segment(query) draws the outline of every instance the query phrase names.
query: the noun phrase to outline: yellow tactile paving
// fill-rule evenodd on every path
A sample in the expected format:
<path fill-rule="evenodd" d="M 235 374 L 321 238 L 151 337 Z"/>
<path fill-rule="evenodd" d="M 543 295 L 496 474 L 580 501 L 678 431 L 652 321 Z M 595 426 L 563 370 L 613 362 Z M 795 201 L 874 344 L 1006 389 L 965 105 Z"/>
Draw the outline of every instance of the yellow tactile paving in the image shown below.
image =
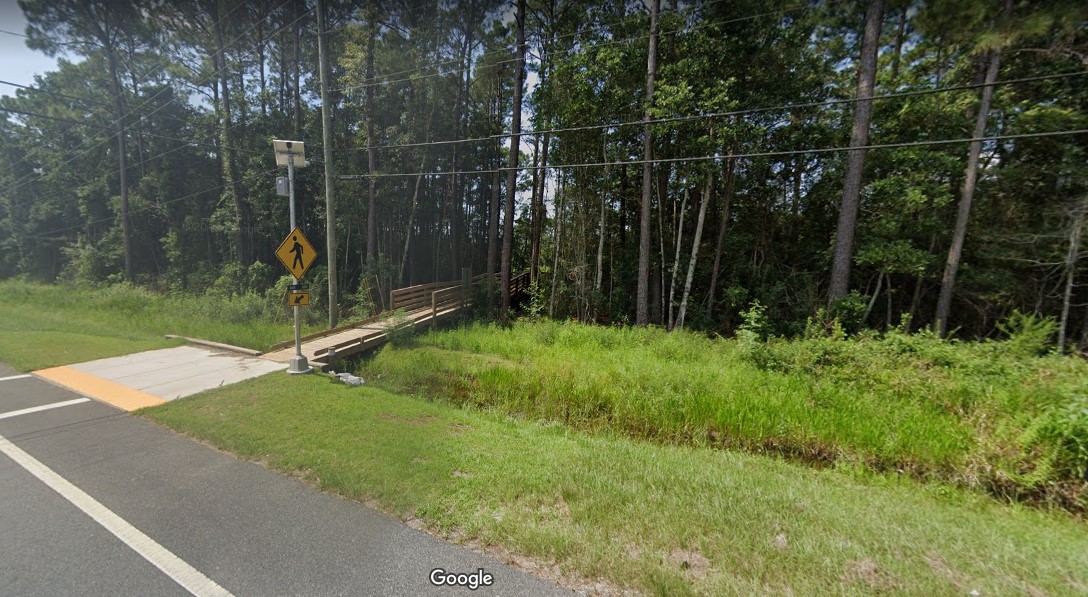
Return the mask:
<path fill-rule="evenodd" d="M 44 378 L 82 394 L 118 407 L 125 410 L 130 411 L 145 407 L 158 405 L 166 402 L 162 398 L 68 367 L 61 366 L 32 372 L 38 376 Z"/>

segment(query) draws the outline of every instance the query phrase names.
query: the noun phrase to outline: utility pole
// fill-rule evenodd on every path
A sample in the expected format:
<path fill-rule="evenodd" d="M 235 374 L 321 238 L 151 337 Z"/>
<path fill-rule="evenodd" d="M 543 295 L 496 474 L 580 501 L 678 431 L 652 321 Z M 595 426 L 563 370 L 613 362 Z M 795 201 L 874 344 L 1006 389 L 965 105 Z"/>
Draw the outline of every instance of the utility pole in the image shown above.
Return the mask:
<path fill-rule="evenodd" d="M 328 50 L 324 9 L 324 0 L 317 0 L 316 7 L 318 26 L 318 36 L 320 91 L 322 104 L 323 152 L 326 192 L 326 228 L 328 271 L 329 329 L 335 328 L 338 323 L 338 280 L 336 262 L 337 248 L 335 212 L 335 189 L 334 184 L 335 176 L 332 149 L 331 112 L 328 96 Z"/>

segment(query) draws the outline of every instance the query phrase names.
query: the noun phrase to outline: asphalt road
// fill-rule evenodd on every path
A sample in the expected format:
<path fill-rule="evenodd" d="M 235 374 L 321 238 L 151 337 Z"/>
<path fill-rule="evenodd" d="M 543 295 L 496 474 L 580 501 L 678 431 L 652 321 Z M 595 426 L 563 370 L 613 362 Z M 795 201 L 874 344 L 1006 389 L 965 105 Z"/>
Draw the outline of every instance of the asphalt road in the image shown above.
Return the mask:
<path fill-rule="evenodd" d="M 319 492 L 299 482 L 188 440 L 154 424 L 94 400 L 22 414 L 14 411 L 76 400 L 82 397 L 36 377 L 0 380 L 0 562 L 0 595 L 239 595 L 529 595 L 570 594 L 555 585 L 501 564 L 488 556 L 440 541 L 364 505 Z M 481 569 L 494 577 L 493 584 L 472 590 L 462 586 L 436 587 L 428 580 L 435 567 L 461 574 Z M 0 379 L 17 374 L 0 364 Z"/>

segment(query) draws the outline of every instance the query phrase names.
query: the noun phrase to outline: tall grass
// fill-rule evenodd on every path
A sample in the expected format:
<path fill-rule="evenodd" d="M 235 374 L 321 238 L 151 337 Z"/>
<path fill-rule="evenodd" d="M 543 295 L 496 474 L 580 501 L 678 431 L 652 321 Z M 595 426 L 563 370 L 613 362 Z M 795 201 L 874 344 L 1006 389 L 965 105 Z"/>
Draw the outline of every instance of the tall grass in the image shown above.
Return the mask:
<path fill-rule="evenodd" d="M 164 338 L 165 333 L 196 337 L 261 350 L 292 335 L 290 322 L 275 290 L 264 293 L 227 294 L 210 291 L 204 294 L 180 293 L 165 294 L 126 284 L 93 286 L 79 285 L 46 285 L 13 280 L 0 281 L 0 295 L 6 298 L 5 316 L 0 318 L 0 360 L 21 369 L 32 369 L 171 345 Z M 320 321 L 320 315 L 309 314 L 315 322 Z M 317 329 L 319 323 L 310 323 L 308 329 Z"/>
<path fill-rule="evenodd" d="M 1075 413 L 1088 387 L 1088 366 L 1071 358 L 1025 356 L 1004 343 L 949 343 L 929 335 L 892 334 L 851 340 L 827 338 L 749 343 L 653 329 L 595 327 L 563 322 L 517 323 L 512 329 L 484 324 L 426 335 L 414 348 L 387 347 L 364 367 L 363 375 L 387 386 L 411 390 L 457 403 L 571 424 L 582 428 L 620 430 L 630 435 L 668 441 L 777 453 L 811 462 L 862 467 L 983 487 L 1009 495 L 1052 500 L 1069 509 L 1082 510 L 1086 507 L 1082 464 L 1076 451 L 1079 435 L 1055 423 L 1055 413 Z"/>

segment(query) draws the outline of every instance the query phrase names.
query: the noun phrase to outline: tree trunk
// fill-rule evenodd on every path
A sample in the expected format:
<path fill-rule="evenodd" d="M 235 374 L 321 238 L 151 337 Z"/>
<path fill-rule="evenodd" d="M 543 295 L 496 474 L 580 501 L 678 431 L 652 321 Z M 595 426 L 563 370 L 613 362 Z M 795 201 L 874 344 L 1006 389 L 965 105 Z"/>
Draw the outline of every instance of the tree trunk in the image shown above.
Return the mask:
<path fill-rule="evenodd" d="M 259 73 L 260 104 L 262 117 L 267 117 L 267 98 L 266 55 L 268 43 L 265 40 L 265 21 L 268 17 L 268 11 L 264 10 L 258 17 L 257 34 L 259 42 L 257 46 L 257 53 Z"/>
<path fill-rule="evenodd" d="M 293 79 L 294 133 L 296 139 L 301 139 L 302 131 L 301 94 L 300 88 L 301 76 L 301 43 L 300 4 L 303 0 L 296 0 L 292 2 L 293 18 L 293 23 L 292 27 L 294 32 L 293 45 Z"/>
<path fill-rule="evenodd" d="M 715 257 L 711 275 L 706 316 L 708 320 L 712 318 L 717 284 L 720 272 L 721 257 L 730 214 L 730 210 L 735 184 L 735 166 L 736 162 L 735 158 L 730 158 L 727 166 L 723 205 L 721 213 L 720 222 L 715 250 Z"/>
<path fill-rule="evenodd" d="M 511 303 L 510 288 L 512 257 L 514 213 L 517 176 L 518 172 L 522 102 L 522 93 L 526 47 L 525 34 L 526 0 L 518 0 L 516 19 L 517 23 L 517 57 L 515 67 L 515 83 L 513 93 L 513 99 L 509 161 L 506 184 L 507 196 L 505 197 L 500 281 L 501 287 L 501 312 L 503 317 L 508 316 Z"/>
<path fill-rule="evenodd" d="M 365 94 L 366 112 L 368 171 L 368 200 L 367 223 L 367 265 L 368 273 L 375 272 L 377 268 L 378 246 L 377 248 L 378 224 L 375 187 L 376 153 L 375 146 L 377 142 L 374 131 L 374 57 L 378 23 L 376 11 L 374 4 L 370 4 L 367 16 L 368 31 L 366 69 L 366 87 Z"/>
<path fill-rule="evenodd" d="M 500 161 L 496 158 L 494 171 L 492 175 L 492 183 L 490 193 L 490 202 L 488 212 L 488 244 L 486 262 L 486 272 L 488 276 L 488 300 L 491 301 L 493 279 L 496 272 L 497 254 L 499 206 L 500 202 L 500 183 L 498 167 Z"/>
<path fill-rule="evenodd" d="M 322 105 L 323 156 L 326 192 L 326 236 L 328 268 L 329 329 L 337 327 L 339 312 L 338 295 L 337 244 L 335 205 L 335 173 L 333 157 L 331 111 L 329 104 L 328 84 L 329 80 L 328 49 L 326 37 L 326 27 L 324 11 L 324 0 L 316 0 L 316 9 L 318 32 L 320 90 Z"/>
<path fill-rule="evenodd" d="M 628 186 L 627 165 L 625 164 L 620 167 L 619 217 L 619 227 L 621 255 L 626 255 L 627 243 L 627 198 Z"/>
<path fill-rule="evenodd" d="M 549 317 L 554 317 L 555 296 L 556 296 L 562 235 L 562 215 L 565 199 L 565 187 L 562 174 L 558 175 L 559 184 L 557 192 L 555 246 L 553 261 L 553 272 L 549 308 Z"/>
<path fill-rule="evenodd" d="M 970 212 L 977 181 L 979 160 L 982 144 L 981 137 L 985 134 L 988 117 L 993 95 L 993 84 L 996 80 L 1000 65 L 1000 51 L 993 51 L 990 57 L 973 134 L 974 140 L 970 143 L 968 159 L 956 221 L 943 275 L 935 317 L 936 332 L 943 337 L 947 332 L 947 325 L 956 278 L 961 259 Z"/>
<path fill-rule="evenodd" d="M 1084 224 L 1085 214 L 1088 210 L 1088 205 L 1079 208 L 1073 215 L 1069 236 L 1069 246 L 1065 262 L 1065 270 L 1066 282 L 1063 297 L 1062 308 L 1059 325 L 1058 338 L 1058 347 L 1060 352 L 1064 353 L 1065 349 L 1070 308 L 1081 242 L 1081 236 Z"/>
<path fill-rule="evenodd" d="M 863 322 L 867 321 L 876 302 L 882 288 L 885 275 L 883 271 L 879 272 L 875 291 L 868 302 L 866 310 L 862 319 Z"/>
<path fill-rule="evenodd" d="M 704 185 L 702 201 L 699 212 L 686 279 L 677 317 L 675 327 L 683 329 L 686 312 L 696 265 L 707 208 L 712 197 L 713 179 L 713 172 L 709 171 Z"/>
<path fill-rule="evenodd" d="M 532 210 L 533 216 L 531 234 L 531 262 L 530 266 L 531 272 L 530 276 L 532 281 L 538 281 L 540 272 L 541 244 L 544 224 L 546 217 L 546 212 L 544 204 L 547 177 L 548 173 L 547 168 L 548 153 L 550 144 L 550 133 L 544 133 L 540 151 L 538 175 L 539 183 L 532 199 Z"/>
<path fill-rule="evenodd" d="M 611 169 L 608 164 L 607 145 L 607 136 L 602 142 L 602 158 L 605 163 L 604 172 L 604 186 L 601 193 L 601 204 L 599 226 L 599 232 L 598 247 L 596 261 L 596 272 L 594 284 L 594 291 L 600 293 L 603 277 L 603 256 L 605 244 L 606 232 L 606 214 L 609 196 L 608 189 L 611 183 L 610 178 Z"/>
<path fill-rule="evenodd" d="M 674 262 L 670 272 L 670 278 L 668 300 L 666 304 L 667 314 L 667 329 L 671 330 L 674 324 L 673 317 L 673 310 L 677 273 L 679 266 L 682 241 L 683 225 L 689 194 L 689 190 L 685 184 L 684 194 L 680 210 L 679 221 L 676 229 Z"/>
<path fill-rule="evenodd" d="M 243 265 L 247 264 L 247 248 L 245 242 L 244 230 L 246 223 L 245 208 L 235 152 L 235 141 L 232 126 L 232 110 L 229 86 L 229 77 L 224 46 L 222 22 L 225 15 L 226 4 L 220 0 L 217 4 L 217 19 L 214 26 L 215 46 L 219 72 L 220 92 L 222 151 L 226 182 L 230 186 L 235 208 L 237 256 L 238 262 Z"/>
<path fill-rule="evenodd" d="M 656 284 L 656 292 L 651 303 L 651 319 L 661 325 L 665 324 L 665 309 L 664 309 L 666 286 L 665 282 L 666 270 L 665 242 L 664 227 L 663 223 L 665 204 L 667 194 L 667 178 L 659 173 L 658 180 L 659 184 L 664 178 L 666 182 L 658 185 L 657 194 L 657 217 L 659 245 L 659 257 L 657 271 L 659 275 Z"/>
<path fill-rule="evenodd" d="M 640 227 L 640 235 L 637 292 L 636 324 L 642 326 L 649 325 L 649 287 L 652 175 L 652 149 L 653 141 L 649 121 L 652 117 L 651 111 L 656 73 L 656 54 L 658 39 L 658 16 L 660 9 L 661 0 L 651 0 L 651 15 L 650 32 L 647 67 L 644 120 L 643 159 L 643 182 Z"/>
<path fill-rule="evenodd" d="M 114 94 L 114 105 L 117 117 L 118 159 L 120 193 L 121 203 L 121 217 L 124 257 L 125 279 L 129 281 L 133 281 L 133 269 L 131 239 L 131 231 L 129 213 L 129 193 L 127 175 L 127 158 L 125 117 L 126 117 L 121 79 L 114 48 L 110 47 L 107 50 L 112 85 Z"/>
<path fill-rule="evenodd" d="M 892 69 L 892 78 L 893 86 L 899 77 L 902 52 L 906 36 L 906 26 L 908 6 L 904 6 L 899 12 L 893 56 Z"/>
<path fill-rule="evenodd" d="M 420 174 L 417 174 L 412 198 L 410 204 L 405 233 L 404 247 L 397 277 L 397 284 L 404 284 L 404 273 L 410 249 L 410 244 L 415 213 L 417 208 L 420 186 L 423 177 L 422 172 L 425 167 L 426 161 L 426 153 L 420 165 Z"/>
<path fill-rule="evenodd" d="M 865 149 L 851 149 L 848 153 L 843 196 L 840 206 L 831 274 L 829 302 L 846 296 L 849 286 L 850 271 L 854 255 L 854 239 L 860 193 L 866 153 Z M 872 98 L 876 72 L 880 33 L 884 4 L 883 0 L 870 0 L 867 12 L 858 70 L 856 93 L 856 103 L 850 148 L 859 148 L 868 144 L 870 123 L 872 112 Z"/>
<path fill-rule="evenodd" d="M 540 135 L 534 133 L 531 175 L 531 187 L 529 215 L 530 219 L 529 225 L 530 231 L 529 243 L 530 251 L 530 279 L 535 281 L 536 271 L 535 265 L 537 248 L 535 245 L 537 230 L 540 223 L 536 207 L 540 191 L 541 176 L 540 161 Z"/>

